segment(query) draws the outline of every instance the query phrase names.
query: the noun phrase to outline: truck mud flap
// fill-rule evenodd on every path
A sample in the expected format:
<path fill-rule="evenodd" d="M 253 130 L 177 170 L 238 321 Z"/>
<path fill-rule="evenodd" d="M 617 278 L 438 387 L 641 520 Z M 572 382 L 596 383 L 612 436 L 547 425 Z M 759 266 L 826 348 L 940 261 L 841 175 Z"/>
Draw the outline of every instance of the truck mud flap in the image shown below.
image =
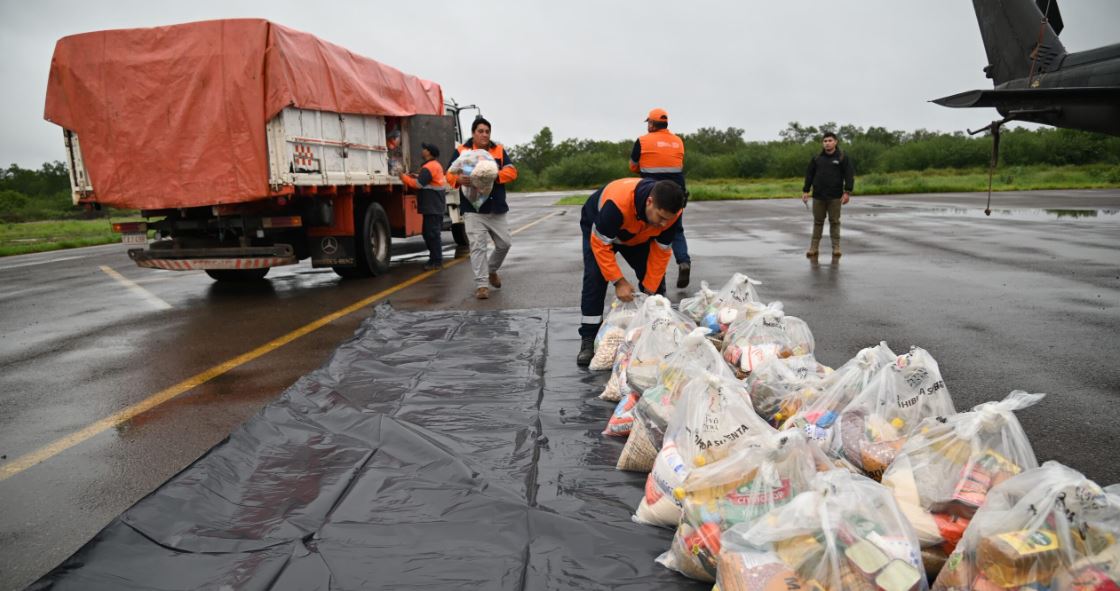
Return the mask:
<path fill-rule="evenodd" d="M 355 247 L 355 240 L 353 236 L 312 236 L 308 238 L 313 267 L 342 267 L 355 266 L 357 262 Z"/>

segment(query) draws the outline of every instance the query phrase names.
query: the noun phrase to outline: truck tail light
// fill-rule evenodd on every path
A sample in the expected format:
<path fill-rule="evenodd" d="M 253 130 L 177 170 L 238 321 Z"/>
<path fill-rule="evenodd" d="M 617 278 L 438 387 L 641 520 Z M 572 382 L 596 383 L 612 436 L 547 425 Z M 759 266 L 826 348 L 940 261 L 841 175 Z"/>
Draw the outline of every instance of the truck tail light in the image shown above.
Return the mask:
<path fill-rule="evenodd" d="M 143 222 L 129 222 L 127 223 L 113 223 L 111 227 L 113 232 L 120 233 L 141 233 L 147 231 L 147 223 Z"/>

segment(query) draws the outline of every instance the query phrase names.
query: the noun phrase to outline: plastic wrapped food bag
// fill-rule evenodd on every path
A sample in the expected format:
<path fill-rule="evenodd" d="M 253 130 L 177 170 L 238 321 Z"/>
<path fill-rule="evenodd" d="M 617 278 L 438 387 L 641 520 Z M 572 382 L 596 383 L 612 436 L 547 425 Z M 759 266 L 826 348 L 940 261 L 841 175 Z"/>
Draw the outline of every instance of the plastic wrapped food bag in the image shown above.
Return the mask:
<path fill-rule="evenodd" d="M 927 580 L 918 557 L 918 542 L 888 489 L 867 478 L 841 469 L 818 473 L 807 490 L 752 524 L 737 524 L 723 534 L 719 553 L 718 586 L 721 591 L 760 591 L 798 589 L 824 591 L 911 591 L 928 589 Z"/>
<path fill-rule="evenodd" d="M 707 328 L 696 328 L 682 339 L 680 346 L 662 364 L 657 385 L 645 390 L 632 409 L 634 419 L 629 437 L 616 465 L 621 470 L 648 472 L 652 469 L 654 459 L 661 446 L 667 423 L 682 390 L 690 380 L 707 372 L 722 373 L 730 378 L 734 378 L 714 346 L 706 338 Z"/>
<path fill-rule="evenodd" d="M 589 370 L 596 371 L 612 369 L 620 346 L 625 339 L 626 331 L 637 314 L 640 307 L 645 298 L 645 294 L 639 294 L 630 302 L 624 302 L 616 298 L 612 303 L 594 339 L 595 354 L 589 366 Z"/>
<path fill-rule="evenodd" d="M 686 475 L 694 468 L 709 465 L 726 457 L 737 444 L 754 445 L 755 436 L 775 432 L 752 410 L 746 390 L 742 384 L 727 373 L 706 372 L 686 385 L 672 417 L 662 446 L 657 454 L 645 487 L 645 493 L 636 511 L 634 519 L 640 523 L 670 527 L 678 526 L 684 495 L 683 485 Z"/>
<path fill-rule="evenodd" d="M 913 346 L 907 354 L 898 356 L 893 363 L 876 373 L 865 389 L 852 400 L 839 416 L 829 448 L 833 453 L 878 481 L 908 437 L 924 418 L 955 414 L 955 409 L 936 362 L 928 352 Z"/>
<path fill-rule="evenodd" d="M 703 318 L 697 323 L 708 328 L 712 331 L 713 337 L 718 337 L 724 334 L 730 325 L 737 321 L 748 319 L 764 307 L 754 287 L 762 283 L 742 273 L 735 273 L 732 277 L 720 290 L 705 311 Z"/>
<path fill-rule="evenodd" d="M 989 491 L 986 503 L 976 512 L 963 537 L 939 574 L 933 587 L 935 591 L 1022 589 L 1057 591 L 1098 591 L 1116 589 L 1120 583 L 1120 484 L 1103 488 L 1073 469 L 1052 461 L 1006 480 Z"/>
<path fill-rule="evenodd" d="M 683 337 L 697 326 L 672 309 L 669 300 L 661 296 L 655 295 L 648 297 L 642 308 L 646 313 L 645 317 L 639 316 L 632 322 L 632 327 L 639 322 L 640 334 L 633 340 L 634 346 L 626 376 L 631 388 L 641 392 L 657 383 L 661 363 L 676 350 Z"/>
<path fill-rule="evenodd" d="M 748 320 L 739 320 L 729 327 L 724 337 L 723 355 L 725 359 L 735 370 L 740 377 L 746 377 L 757 367 L 770 359 L 812 354 L 815 348 L 814 338 L 806 323 L 799 318 L 785 315 L 781 302 L 771 302 Z"/>
<path fill-rule="evenodd" d="M 708 310 L 709 306 L 713 305 L 718 293 L 710 289 L 709 284 L 705 281 L 701 281 L 701 287 L 693 297 L 685 298 L 681 299 L 678 308 L 681 314 L 698 324 L 700 324 Z"/>
<path fill-rule="evenodd" d="M 831 368 L 818 363 L 812 355 L 801 355 L 785 358 L 770 358 L 752 372 L 746 380 L 756 412 L 765 420 L 775 426 L 780 425 L 786 417 L 793 415 L 803 404 L 815 400 L 820 390 L 822 381 L 832 372 Z"/>
<path fill-rule="evenodd" d="M 1025 470 L 1036 468 L 1038 464 L 1032 447 L 1013 411 L 1034 405 L 1046 395 L 1012 391 L 1003 401 L 980 404 L 971 411 L 948 416 L 925 419 L 908 440 L 883 476 L 883 483 L 891 488 L 901 508 L 913 526 L 923 547 L 937 546 L 927 553 L 932 555 L 952 553 L 968 521 L 985 501 L 991 488 Z"/>
<path fill-rule="evenodd" d="M 496 161 L 486 150 L 475 149 L 462 152 L 450 166 L 446 172 L 470 177 L 470 185 L 462 187 L 463 194 L 477 211 L 490 195 L 498 175 L 498 169 Z"/>
<path fill-rule="evenodd" d="M 686 333 L 695 327 L 671 308 L 667 299 L 656 295 L 648 298 L 642 308 L 646 315 L 639 314 L 632 323 L 631 333 L 637 335 L 627 358 L 619 361 L 626 364 L 618 373 L 620 399 L 603 433 L 607 435 L 624 437 L 629 435 L 633 421 L 633 410 L 644 391 L 657 384 L 661 365 L 676 349 Z"/>
<path fill-rule="evenodd" d="M 893 363 L 897 355 L 891 351 L 885 342 L 881 342 L 878 346 L 862 349 L 857 355 L 823 379 L 820 385 L 820 394 L 812 399 L 807 401 L 793 414 L 784 420 L 781 429 L 801 429 L 811 440 L 827 443 L 840 413 L 867 385 L 875 373 L 888 364 Z"/>
<path fill-rule="evenodd" d="M 751 525 L 775 508 L 786 504 L 794 497 L 807 489 L 816 471 L 825 461 L 818 448 L 806 440 L 799 432 L 772 432 L 745 439 L 742 444 L 733 445 L 727 457 L 688 472 L 681 487 L 683 499 L 681 519 L 669 550 L 656 559 L 659 563 L 692 578 L 714 582 L 722 532 L 737 524 Z"/>

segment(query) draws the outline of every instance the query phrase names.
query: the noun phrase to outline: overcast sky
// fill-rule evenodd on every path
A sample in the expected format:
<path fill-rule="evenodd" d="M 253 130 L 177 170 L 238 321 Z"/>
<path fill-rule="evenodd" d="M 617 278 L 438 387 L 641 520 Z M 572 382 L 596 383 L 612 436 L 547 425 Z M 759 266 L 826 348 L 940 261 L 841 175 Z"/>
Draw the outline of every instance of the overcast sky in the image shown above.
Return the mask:
<path fill-rule="evenodd" d="M 12 163 L 34 168 L 46 161 L 64 159 L 61 130 L 42 119 L 48 68 L 56 41 L 63 36 L 102 29 L 146 27 L 217 18 L 261 17 L 304 31 L 442 85 L 445 97 L 479 105 L 493 124 L 494 139 L 510 145 L 527 142 L 542 126 L 550 126 L 555 138 L 630 139 L 644 133 L 644 114 L 654 106 L 668 110 L 673 131 L 689 132 L 701 127 L 743 127 L 748 140 L 772 140 L 791 120 L 813 125 L 828 121 L 902 129 L 961 130 L 995 119 L 995 110 L 951 110 L 928 103 L 930 99 L 991 85 L 980 70 L 987 62 L 970 0 L 934 0 L 648 1 L 447 1 L 345 2 L 205 0 L 182 2 L 120 1 L 0 0 L 0 102 L 0 167 Z M 1063 41 L 1071 52 L 1120 41 L 1120 0 L 1062 0 Z"/>

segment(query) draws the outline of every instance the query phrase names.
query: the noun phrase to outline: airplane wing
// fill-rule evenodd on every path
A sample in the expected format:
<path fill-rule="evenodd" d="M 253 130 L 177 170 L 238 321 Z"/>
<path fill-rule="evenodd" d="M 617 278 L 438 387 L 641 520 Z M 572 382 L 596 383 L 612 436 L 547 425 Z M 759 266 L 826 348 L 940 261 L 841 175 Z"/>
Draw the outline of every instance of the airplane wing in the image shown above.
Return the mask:
<path fill-rule="evenodd" d="M 930 101 L 945 107 L 960 108 L 987 107 L 1010 110 L 1025 109 L 1058 105 L 1115 105 L 1120 103 L 1120 87 L 1062 87 L 1058 88 L 972 90 Z"/>

